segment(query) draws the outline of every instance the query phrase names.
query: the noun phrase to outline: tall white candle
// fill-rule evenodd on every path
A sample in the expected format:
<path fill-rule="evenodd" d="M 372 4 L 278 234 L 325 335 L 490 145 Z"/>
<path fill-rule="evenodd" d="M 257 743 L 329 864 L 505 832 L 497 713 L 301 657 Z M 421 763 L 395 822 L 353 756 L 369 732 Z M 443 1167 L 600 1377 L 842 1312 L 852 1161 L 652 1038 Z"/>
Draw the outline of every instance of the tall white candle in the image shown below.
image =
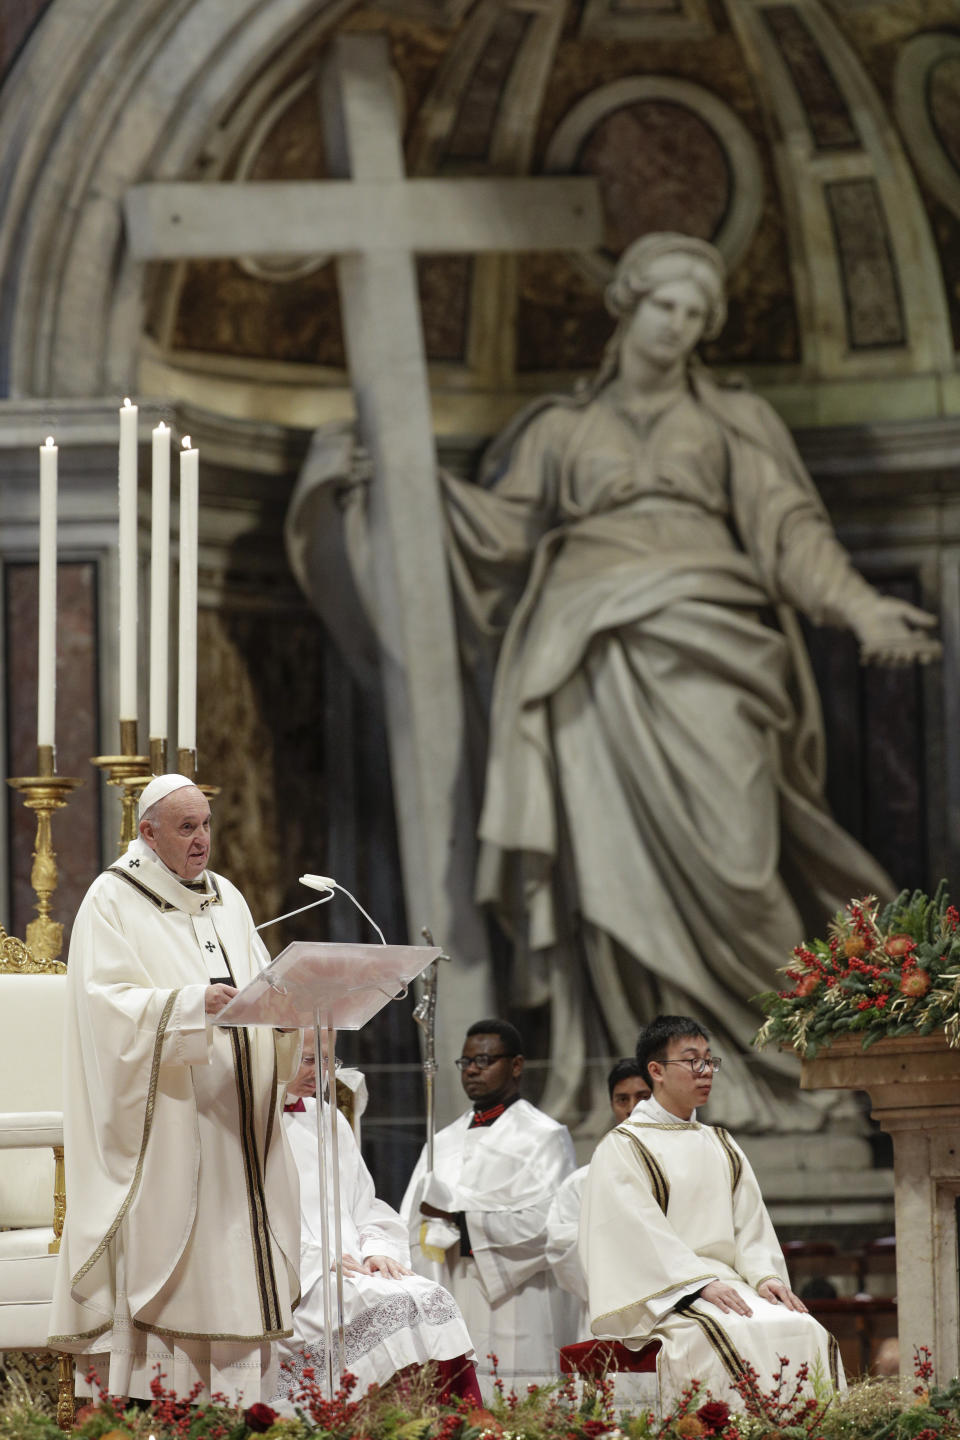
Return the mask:
<path fill-rule="evenodd" d="M 119 483 L 119 720 L 137 720 L 138 535 L 137 472 L 138 409 L 127 397 L 120 411 Z"/>
<path fill-rule="evenodd" d="M 55 742 L 57 545 L 58 449 L 51 436 L 39 450 L 40 514 L 39 537 L 38 675 L 37 745 L 54 747 Z"/>
<path fill-rule="evenodd" d="M 151 576 L 149 723 L 149 739 L 167 739 L 168 693 L 170 510 L 170 428 L 162 422 L 152 432 Z"/>
<path fill-rule="evenodd" d="M 178 749 L 196 750 L 196 700 L 198 565 L 198 451 L 191 447 L 190 436 L 183 438 L 180 457 L 179 600 L 178 691 Z"/>

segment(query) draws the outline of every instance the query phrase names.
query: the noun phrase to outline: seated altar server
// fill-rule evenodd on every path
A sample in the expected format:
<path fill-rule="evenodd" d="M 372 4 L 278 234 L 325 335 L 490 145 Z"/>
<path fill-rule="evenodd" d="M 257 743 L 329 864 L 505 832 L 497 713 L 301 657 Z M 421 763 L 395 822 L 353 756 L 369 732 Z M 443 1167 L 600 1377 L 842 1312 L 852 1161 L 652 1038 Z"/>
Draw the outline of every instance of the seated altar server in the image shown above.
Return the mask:
<path fill-rule="evenodd" d="M 507 1388 L 543 1383 L 558 1373 L 558 1349 L 576 1338 L 576 1300 L 558 1285 L 546 1258 L 546 1214 L 557 1187 L 575 1167 L 573 1146 L 567 1129 L 519 1096 L 524 1060 L 519 1032 L 506 1021 L 480 1020 L 469 1028 L 458 1065 L 471 1108 L 435 1136 L 433 1172 L 428 1173 L 425 1148 L 406 1191 L 401 1211 L 410 1225 L 414 1268 L 448 1286 L 459 1303 L 477 1351 L 480 1387 L 488 1399 L 492 1391 L 492 1354 Z"/>
<path fill-rule="evenodd" d="M 202 791 L 183 775 L 167 774 L 150 781 L 140 799 L 139 837 L 91 885 L 76 915 L 69 954 L 64 1052 L 64 1124 L 67 1191 L 69 1198 L 52 1304 L 50 1347 L 77 1354 L 77 1391 L 91 1392 L 84 1376 L 92 1368 L 111 1396 L 147 1398 L 159 1368 L 166 1388 L 185 1398 L 199 1382 L 198 1400 L 216 1391 L 248 1406 L 272 1392 L 277 1340 L 292 1332 L 291 1306 L 298 1294 L 297 1172 L 280 1121 L 281 1085 L 297 1071 L 301 1033 L 216 1027 L 219 1010 L 270 960 L 245 902 L 230 882 L 206 868 L 210 845 L 210 807 Z"/>
<path fill-rule="evenodd" d="M 547 1259 L 560 1286 L 570 1292 L 579 1301 L 576 1339 L 582 1340 L 590 1339 L 587 1280 L 579 1256 L 579 1233 L 583 1191 L 589 1167 L 585 1165 L 577 1169 L 561 1183 L 551 1203 L 547 1217 Z M 611 1108 L 615 1121 L 619 1123 L 627 1119 L 638 1102 L 651 1096 L 650 1088 L 642 1076 L 638 1062 L 631 1056 L 616 1061 L 607 1078 Z"/>
<path fill-rule="evenodd" d="M 436 1366 L 441 1397 L 457 1395 L 479 1404 L 472 1343 L 461 1313 L 447 1289 L 410 1271 L 407 1229 L 398 1213 L 375 1195 L 374 1184 L 347 1119 L 337 1110 L 346 1369 L 357 1377 L 356 1399 L 373 1383 L 383 1384 L 399 1371 L 430 1362 Z M 318 1156 L 316 1082 L 312 1032 L 307 1031 L 299 1073 L 288 1087 L 283 1120 L 299 1172 L 301 1225 L 300 1253 L 302 1301 L 294 1313 L 294 1337 L 281 1345 L 284 1361 L 273 1403 L 281 1405 L 295 1397 L 306 1365 L 320 1376 L 326 1372 L 323 1276 L 333 1265 L 334 1212 L 332 1198 L 328 1191 L 328 1250 L 323 1244 Z M 332 1300 L 336 1304 L 335 1275 L 331 1275 Z M 322 1109 L 329 1125 L 330 1107 L 325 1101 Z M 330 1155 L 329 1129 L 326 1154 Z"/>
<path fill-rule="evenodd" d="M 759 1374 L 761 1387 L 768 1390 L 781 1356 L 789 1359 L 788 1390 L 804 1362 L 840 1388 L 846 1388 L 836 1343 L 789 1287 L 782 1252 L 748 1159 L 725 1130 L 698 1121 L 698 1107 L 706 1103 L 720 1059 L 711 1054 L 708 1035 L 694 1019 L 682 1016 L 659 1016 L 641 1033 L 636 1057 L 654 1093 L 636 1106 L 630 1117 L 601 1141 L 591 1163 L 584 1192 L 580 1252 L 588 1283 L 592 1335 L 615 1339 L 636 1350 L 653 1338 L 662 1341 L 658 1364 L 662 1406 L 667 1407 L 693 1378 L 735 1409 L 743 1406 L 732 1384 L 748 1362 Z"/>

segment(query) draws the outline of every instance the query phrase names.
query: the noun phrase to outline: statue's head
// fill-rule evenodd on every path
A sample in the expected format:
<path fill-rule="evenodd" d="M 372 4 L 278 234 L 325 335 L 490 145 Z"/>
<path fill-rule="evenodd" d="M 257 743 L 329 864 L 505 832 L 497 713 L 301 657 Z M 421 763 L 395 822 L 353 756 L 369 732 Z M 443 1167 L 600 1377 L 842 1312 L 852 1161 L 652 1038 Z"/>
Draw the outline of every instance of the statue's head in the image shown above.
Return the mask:
<path fill-rule="evenodd" d="M 719 251 L 707 241 L 678 233 L 651 233 L 632 243 L 622 255 L 605 295 L 608 310 L 621 322 L 633 313 L 643 298 L 661 286 L 677 280 L 691 280 L 702 292 L 708 309 L 703 331 L 703 339 L 713 339 L 721 332 L 726 316 L 725 284 L 726 278 L 725 263 Z"/>

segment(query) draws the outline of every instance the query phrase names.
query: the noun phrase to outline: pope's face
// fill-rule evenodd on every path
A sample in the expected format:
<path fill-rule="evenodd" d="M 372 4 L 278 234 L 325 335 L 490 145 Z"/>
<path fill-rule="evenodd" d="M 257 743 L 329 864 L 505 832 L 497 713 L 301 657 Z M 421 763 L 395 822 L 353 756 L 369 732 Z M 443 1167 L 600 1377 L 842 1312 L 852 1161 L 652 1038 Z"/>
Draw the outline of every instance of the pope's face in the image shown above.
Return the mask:
<path fill-rule="evenodd" d="M 708 1067 L 703 1074 L 694 1074 L 694 1066 L 711 1055 L 709 1042 L 699 1035 L 675 1037 L 669 1042 L 664 1062 L 651 1060 L 647 1066 L 654 1081 L 654 1096 L 663 1107 L 680 1119 L 688 1119 L 695 1108 L 704 1104 L 709 1098 L 713 1081 L 713 1072 Z"/>
<path fill-rule="evenodd" d="M 692 279 L 673 279 L 657 285 L 640 300 L 629 322 L 622 344 L 623 353 L 659 370 L 667 370 L 686 359 L 700 340 L 707 318 L 707 301 L 701 288 Z"/>
<path fill-rule="evenodd" d="M 627 1119 L 638 1102 L 649 1097 L 652 1091 L 641 1076 L 629 1076 L 616 1083 L 611 1095 L 611 1106 L 618 1124 Z"/>
<path fill-rule="evenodd" d="M 210 809 L 208 801 L 198 787 L 190 786 L 177 789 L 152 808 L 152 819 L 141 821 L 140 834 L 144 840 L 176 875 L 185 880 L 193 880 L 199 877 L 207 865 L 210 849 Z"/>

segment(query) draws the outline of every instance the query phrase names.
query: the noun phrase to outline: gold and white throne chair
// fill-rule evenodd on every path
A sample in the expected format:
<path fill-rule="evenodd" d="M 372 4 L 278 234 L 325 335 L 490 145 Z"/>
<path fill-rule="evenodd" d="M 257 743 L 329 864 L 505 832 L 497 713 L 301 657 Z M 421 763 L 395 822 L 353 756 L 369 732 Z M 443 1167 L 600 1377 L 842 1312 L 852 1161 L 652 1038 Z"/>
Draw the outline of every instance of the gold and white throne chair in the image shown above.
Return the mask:
<path fill-rule="evenodd" d="M 37 959 L 23 942 L 7 935 L 0 926 L 0 1352 L 46 1351 L 54 1275 L 65 1213 L 61 1057 L 67 969 L 62 962 Z M 65 1429 L 71 1423 L 73 1406 L 72 1357 L 60 1355 L 58 1420 Z"/>

